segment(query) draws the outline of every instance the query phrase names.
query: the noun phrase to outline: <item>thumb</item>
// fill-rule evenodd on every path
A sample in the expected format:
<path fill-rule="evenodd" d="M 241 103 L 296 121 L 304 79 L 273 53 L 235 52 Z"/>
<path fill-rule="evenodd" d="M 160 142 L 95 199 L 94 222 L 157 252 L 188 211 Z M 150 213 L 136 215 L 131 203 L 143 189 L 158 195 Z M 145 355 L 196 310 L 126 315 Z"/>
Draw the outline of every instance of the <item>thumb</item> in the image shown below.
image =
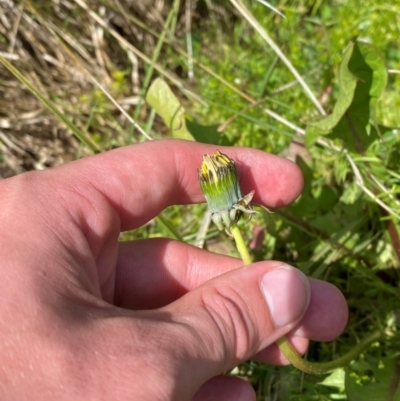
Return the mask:
<path fill-rule="evenodd" d="M 181 365 L 183 370 L 181 378 L 186 378 L 191 385 L 199 386 L 211 378 L 232 368 L 268 346 L 293 329 L 305 313 L 310 299 L 310 290 L 307 278 L 301 271 L 280 262 L 260 262 L 250 266 L 246 266 L 226 273 L 207 282 L 166 307 L 174 321 L 181 327 L 187 328 L 188 337 L 176 339 L 185 352 L 181 353 L 185 359 Z"/>

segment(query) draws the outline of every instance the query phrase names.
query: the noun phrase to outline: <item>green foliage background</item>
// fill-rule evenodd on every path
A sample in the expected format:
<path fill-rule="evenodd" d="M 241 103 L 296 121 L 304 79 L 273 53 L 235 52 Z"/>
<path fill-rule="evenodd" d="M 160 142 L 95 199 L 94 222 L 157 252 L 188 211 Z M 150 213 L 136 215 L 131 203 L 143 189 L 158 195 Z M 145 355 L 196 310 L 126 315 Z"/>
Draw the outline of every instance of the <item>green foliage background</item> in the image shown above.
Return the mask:
<path fill-rule="evenodd" d="M 269 213 L 263 210 L 244 229 L 248 243 L 262 242 L 253 248 L 253 258 L 282 260 L 300 268 L 310 276 L 330 281 L 344 291 L 350 310 L 350 320 L 345 333 L 333 343 L 312 343 L 307 358 L 318 361 L 331 360 L 347 351 L 370 331 L 380 329 L 388 335 L 385 340 L 375 344 L 350 366 L 327 377 L 305 376 L 291 367 L 273 367 L 250 362 L 232 371 L 253 383 L 260 400 L 399 400 L 400 350 L 397 334 L 400 313 L 399 290 L 400 239 L 399 234 L 400 203 L 399 190 L 400 112 L 400 5 L 393 1 L 373 0 L 317 0 L 277 1 L 271 4 L 285 14 L 284 18 L 257 1 L 166 1 L 160 10 L 153 1 L 134 4 L 128 1 L 42 1 L 30 0 L 20 8 L 11 0 L 4 8 L 4 17 L 14 21 L 19 9 L 22 16 L 18 31 L 2 29 L 0 35 L 3 67 L 0 71 L 0 90 L 15 101 L 0 103 L 0 118 L 8 123 L 8 138 L 21 146 L 20 114 L 31 110 L 20 99 L 32 101 L 32 111 L 40 105 L 50 108 L 42 113 L 58 127 L 55 138 L 44 125 L 32 126 L 39 132 L 37 140 L 46 139 L 50 150 L 59 145 L 59 154 L 46 167 L 88 154 L 153 138 L 172 136 L 213 143 L 252 147 L 290 158 L 299 164 L 306 180 L 303 194 L 292 206 Z M 230 239 L 211 226 L 204 232 L 205 205 L 168 208 L 159 218 L 124 238 L 167 236 L 193 243 L 203 243 L 209 250 L 236 254 Z M 240 11 L 242 6 L 247 9 L 304 80 L 308 93 L 258 30 L 254 29 Z M 8 142 L 2 140 L 0 163 L 17 163 Z M 21 73 L 22 86 L 11 67 L 4 68 L 8 60 Z M 12 96 L 10 81 L 18 85 L 19 96 Z M 126 116 L 109 100 L 110 96 L 124 107 Z M 40 98 L 38 102 L 26 89 L 30 84 Z M 92 38 L 96 30 L 101 30 L 101 44 Z M 25 169 L 37 168 L 25 161 L 21 165 Z M 320 110 L 315 106 L 310 93 L 317 99 Z M 134 119 L 143 132 L 133 125 L 129 117 Z"/>

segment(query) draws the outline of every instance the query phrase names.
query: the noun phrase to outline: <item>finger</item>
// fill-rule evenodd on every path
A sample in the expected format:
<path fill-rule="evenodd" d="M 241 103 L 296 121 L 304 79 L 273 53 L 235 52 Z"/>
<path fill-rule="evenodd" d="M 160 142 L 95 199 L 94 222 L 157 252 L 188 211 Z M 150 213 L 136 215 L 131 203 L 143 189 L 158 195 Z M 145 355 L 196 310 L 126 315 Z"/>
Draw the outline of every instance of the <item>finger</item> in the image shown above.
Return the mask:
<path fill-rule="evenodd" d="M 304 354 L 308 347 L 309 340 L 320 341 L 331 341 L 337 337 L 342 333 L 346 326 L 348 318 L 348 309 L 346 301 L 343 295 L 336 287 L 329 283 L 308 277 L 311 292 L 310 303 L 305 314 L 298 325 L 287 337 L 293 346 L 300 355 Z M 288 364 L 289 362 L 280 351 L 277 345 L 274 344 L 257 354 L 253 359 L 270 364 Z"/>
<path fill-rule="evenodd" d="M 113 353 L 117 345 L 117 356 L 110 359 L 111 364 L 118 362 L 124 372 L 123 377 L 138 377 L 137 349 L 140 349 L 139 359 L 144 361 L 143 368 L 151 372 L 153 377 L 161 373 L 156 388 L 161 388 L 164 394 L 174 394 L 176 399 L 186 399 L 194 396 L 198 389 L 210 380 L 233 368 L 295 328 L 304 314 L 309 302 L 309 286 L 307 278 L 298 270 L 278 262 L 260 262 L 255 264 L 230 271 L 206 282 L 165 307 L 150 311 L 141 310 L 133 312 L 120 308 L 115 310 L 120 316 L 113 319 L 99 319 L 97 324 L 101 324 L 102 330 L 96 330 L 102 334 L 91 341 L 102 341 L 100 355 Z M 96 313 L 111 313 L 103 310 Z M 179 383 L 178 389 L 173 383 Z M 206 396 L 210 392 L 205 388 Z M 147 341 L 142 343 L 145 335 Z M 139 345 L 135 346 L 137 340 Z"/>
<path fill-rule="evenodd" d="M 197 170 L 201 164 L 203 154 L 215 152 L 216 146 L 187 141 L 175 140 L 160 140 L 118 149 L 77 161 L 48 172 L 58 178 L 51 183 L 62 190 L 64 196 L 68 198 L 77 194 L 83 194 L 89 206 L 93 207 L 99 204 L 92 199 L 99 193 L 111 203 L 120 217 L 122 230 L 132 229 L 145 223 L 162 211 L 167 205 L 195 203 L 205 201 L 198 183 Z M 255 189 L 254 202 L 270 207 L 279 207 L 290 203 L 300 194 L 303 183 L 301 171 L 295 164 L 285 159 L 254 149 L 234 147 L 218 147 L 236 162 L 242 189 L 245 194 Z"/>
<path fill-rule="evenodd" d="M 286 334 L 298 350 L 299 341 L 306 345 L 307 340 L 300 337 L 291 338 L 305 314 L 310 296 L 309 280 L 298 270 L 281 264 L 281 262 L 260 262 L 249 266 L 234 269 L 205 282 L 165 307 L 150 311 L 142 310 L 133 312 L 122 308 L 115 309 L 121 315 L 121 319 L 106 319 L 101 331 L 101 340 L 108 354 L 113 346 L 118 343 L 118 350 L 124 350 L 121 356 L 112 359 L 123 365 L 127 378 L 137 373 L 138 367 L 131 362 L 135 360 L 130 353 L 137 349 L 132 343 L 146 335 L 147 342 L 140 346 L 142 358 L 146 361 L 145 367 L 162 372 L 179 379 L 179 388 L 192 396 L 198 388 L 210 380 L 246 360 L 269 349 L 273 353 L 275 348 L 270 345 Z M 279 359 L 280 352 L 275 359 L 279 364 L 286 361 Z M 112 338 L 111 343 L 104 342 L 104 338 Z M 154 355 L 155 344 L 157 349 L 157 359 Z M 164 381 L 166 387 L 172 380 Z"/>
<path fill-rule="evenodd" d="M 188 292 L 198 287 L 205 282 L 228 271 L 236 269 L 242 265 L 242 260 L 212 253 L 177 241 L 159 238 L 120 244 L 119 259 L 116 278 L 116 304 L 126 309 L 152 309 L 164 306 L 178 299 Z M 310 304 L 300 323 L 292 332 L 289 337 L 296 350 L 301 354 L 306 351 L 309 339 L 316 341 L 330 341 L 337 337 L 344 329 L 347 323 L 348 311 L 345 299 L 339 289 L 327 282 L 309 278 L 311 295 Z M 289 363 L 274 344 L 257 354 L 255 359 L 269 364 L 285 364 Z"/>
<path fill-rule="evenodd" d="M 206 382 L 198 391 L 193 398 L 192 401 L 233 401 L 231 400 L 240 401 L 256 401 L 256 394 L 250 383 L 249 383 L 244 380 L 237 377 L 227 376 L 217 376 Z"/>
<path fill-rule="evenodd" d="M 293 332 L 293 336 L 307 338 L 316 341 L 331 341 L 341 334 L 345 328 L 348 320 L 348 309 L 346 301 L 343 294 L 335 286 L 330 283 L 311 278 L 309 278 L 311 289 L 311 297 L 309 307 L 301 322 L 301 325 Z"/>
<path fill-rule="evenodd" d="M 186 380 L 198 380 L 203 383 L 213 377 L 235 366 L 270 345 L 285 334 L 294 329 L 306 310 L 309 300 L 309 289 L 308 280 L 300 271 L 277 262 L 261 262 L 247 267 L 236 269 L 207 282 L 161 310 L 164 315 L 174 322 L 174 327 L 179 327 L 179 339 L 175 339 L 176 329 L 171 333 L 164 333 L 162 337 L 168 337 L 170 342 L 178 341 L 182 348 L 180 352 L 187 360 L 182 362 L 182 366 L 190 366 L 196 361 L 200 360 L 204 362 L 194 374 L 190 372 L 191 377 Z M 183 375 L 190 374 L 182 371 Z"/>
<path fill-rule="evenodd" d="M 244 263 L 239 259 L 212 253 L 187 244 L 172 240 L 159 238 L 132 242 L 120 243 L 115 285 L 115 304 L 128 309 L 152 309 L 164 306 L 178 299 L 186 293 L 196 288 L 208 280 L 239 267 Z M 344 329 L 347 323 L 348 311 L 345 298 L 338 288 L 327 282 L 309 278 L 311 299 L 309 307 L 299 326 L 292 334 L 296 337 L 303 337 L 318 341 L 330 341 L 337 337 Z"/>
<path fill-rule="evenodd" d="M 129 309 L 152 309 L 164 306 L 176 300 L 191 290 L 199 286 L 205 282 L 228 271 L 242 266 L 243 262 L 239 259 L 217 254 L 177 241 L 161 238 L 150 239 L 131 242 L 123 242 L 119 244 L 118 260 L 116 269 L 115 282 L 114 303 L 118 306 Z"/>

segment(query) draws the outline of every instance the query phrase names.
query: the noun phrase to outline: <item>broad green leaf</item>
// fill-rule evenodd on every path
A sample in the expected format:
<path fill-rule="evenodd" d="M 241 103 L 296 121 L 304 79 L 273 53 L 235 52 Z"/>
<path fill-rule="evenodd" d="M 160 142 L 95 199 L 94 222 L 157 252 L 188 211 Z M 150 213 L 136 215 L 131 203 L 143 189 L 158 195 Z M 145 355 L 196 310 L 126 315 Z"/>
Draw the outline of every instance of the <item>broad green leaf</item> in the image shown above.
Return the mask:
<path fill-rule="evenodd" d="M 184 108 L 169 86 L 164 80 L 157 78 L 152 84 L 149 89 L 146 96 L 146 101 L 156 112 L 162 118 L 164 122 L 170 130 L 172 137 L 182 139 L 195 140 L 199 142 L 224 146 L 232 144 L 226 135 L 217 131 L 218 125 L 205 126 L 193 121 L 188 117 Z"/>
<path fill-rule="evenodd" d="M 151 85 L 147 93 L 146 98 L 147 103 L 150 105 L 163 120 L 166 125 L 170 130 L 172 137 L 182 139 L 193 140 L 193 137 L 187 129 L 186 125 L 185 110 L 178 99 L 172 91 L 168 84 L 164 80 L 157 78 Z"/>
<path fill-rule="evenodd" d="M 334 207 L 338 201 L 338 196 L 334 188 L 327 186 L 323 186 L 319 189 L 319 193 L 315 195 L 315 197 L 317 201 L 317 206 L 321 213 L 323 213 L 331 211 Z"/>
<path fill-rule="evenodd" d="M 376 117 L 376 104 L 378 100 L 382 94 L 386 86 L 387 82 L 387 72 L 385 64 L 383 59 L 378 53 L 373 46 L 364 42 L 358 42 L 358 46 L 361 53 L 365 61 L 372 70 L 372 80 L 371 87 L 369 92 L 370 98 L 370 115 L 371 121 L 375 124 L 377 124 Z"/>
<path fill-rule="evenodd" d="M 325 135 L 333 139 L 340 139 L 347 150 L 363 153 L 378 136 L 378 132 L 375 126 L 376 122 L 375 109 L 376 103 L 385 88 L 387 77 L 383 61 L 371 45 L 359 41 L 350 45 L 345 52 L 339 71 L 339 93 L 337 102 L 331 115 L 310 125 L 306 132 L 306 142 L 308 146 L 312 145 L 320 135 Z"/>
<path fill-rule="evenodd" d="M 321 120 L 314 123 L 310 124 L 306 131 L 306 138 L 305 138 L 307 146 L 313 145 L 317 139 L 319 135 L 328 135 L 343 117 L 350 106 L 352 102 L 357 81 L 347 67 L 353 53 L 354 45 L 352 44 L 345 51 L 339 72 L 339 95 L 332 114 Z"/>
<path fill-rule="evenodd" d="M 186 125 L 188 130 L 195 139 L 196 141 L 204 143 L 219 145 L 224 146 L 228 146 L 233 143 L 229 140 L 226 135 L 217 131 L 218 125 L 205 126 L 197 123 L 197 122 L 186 119 Z"/>
<path fill-rule="evenodd" d="M 400 393 L 398 376 L 400 371 L 399 358 L 386 358 L 381 361 L 380 366 L 376 368 L 372 377 L 369 383 L 358 384 L 356 379 L 346 371 L 345 382 L 345 390 L 349 401 L 381 401 L 385 400 L 396 401 L 400 401 Z"/>
<path fill-rule="evenodd" d="M 335 370 L 320 383 L 322 385 L 331 387 L 335 387 L 341 390 L 344 390 L 345 386 L 345 371 L 341 368 L 339 368 Z"/>
<path fill-rule="evenodd" d="M 315 218 L 309 221 L 313 228 L 314 227 L 323 232 L 327 234 L 332 235 L 338 232 L 342 227 L 339 220 L 338 219 L 337 212 L 336 214 L 334 210 L 323 215 L 319 215 Z"/>

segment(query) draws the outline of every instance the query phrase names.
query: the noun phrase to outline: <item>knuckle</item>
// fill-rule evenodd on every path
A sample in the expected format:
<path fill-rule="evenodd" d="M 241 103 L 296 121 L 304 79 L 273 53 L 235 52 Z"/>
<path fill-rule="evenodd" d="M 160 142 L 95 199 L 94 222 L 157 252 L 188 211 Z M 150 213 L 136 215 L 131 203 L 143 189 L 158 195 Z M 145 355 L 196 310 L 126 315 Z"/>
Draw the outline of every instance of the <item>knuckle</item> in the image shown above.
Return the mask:
<path fill-rule="evenodd" d="M 203 308 L 214 327 L 214 331 L 219 338 L 219 343 L 225 354 L 238 360 L 242 360 L 254 354 L 260 342 L 256 327 L 254 314 L 243 296 L 243 294 L 230 287 L 215 288 L 202 299 Z"/>

